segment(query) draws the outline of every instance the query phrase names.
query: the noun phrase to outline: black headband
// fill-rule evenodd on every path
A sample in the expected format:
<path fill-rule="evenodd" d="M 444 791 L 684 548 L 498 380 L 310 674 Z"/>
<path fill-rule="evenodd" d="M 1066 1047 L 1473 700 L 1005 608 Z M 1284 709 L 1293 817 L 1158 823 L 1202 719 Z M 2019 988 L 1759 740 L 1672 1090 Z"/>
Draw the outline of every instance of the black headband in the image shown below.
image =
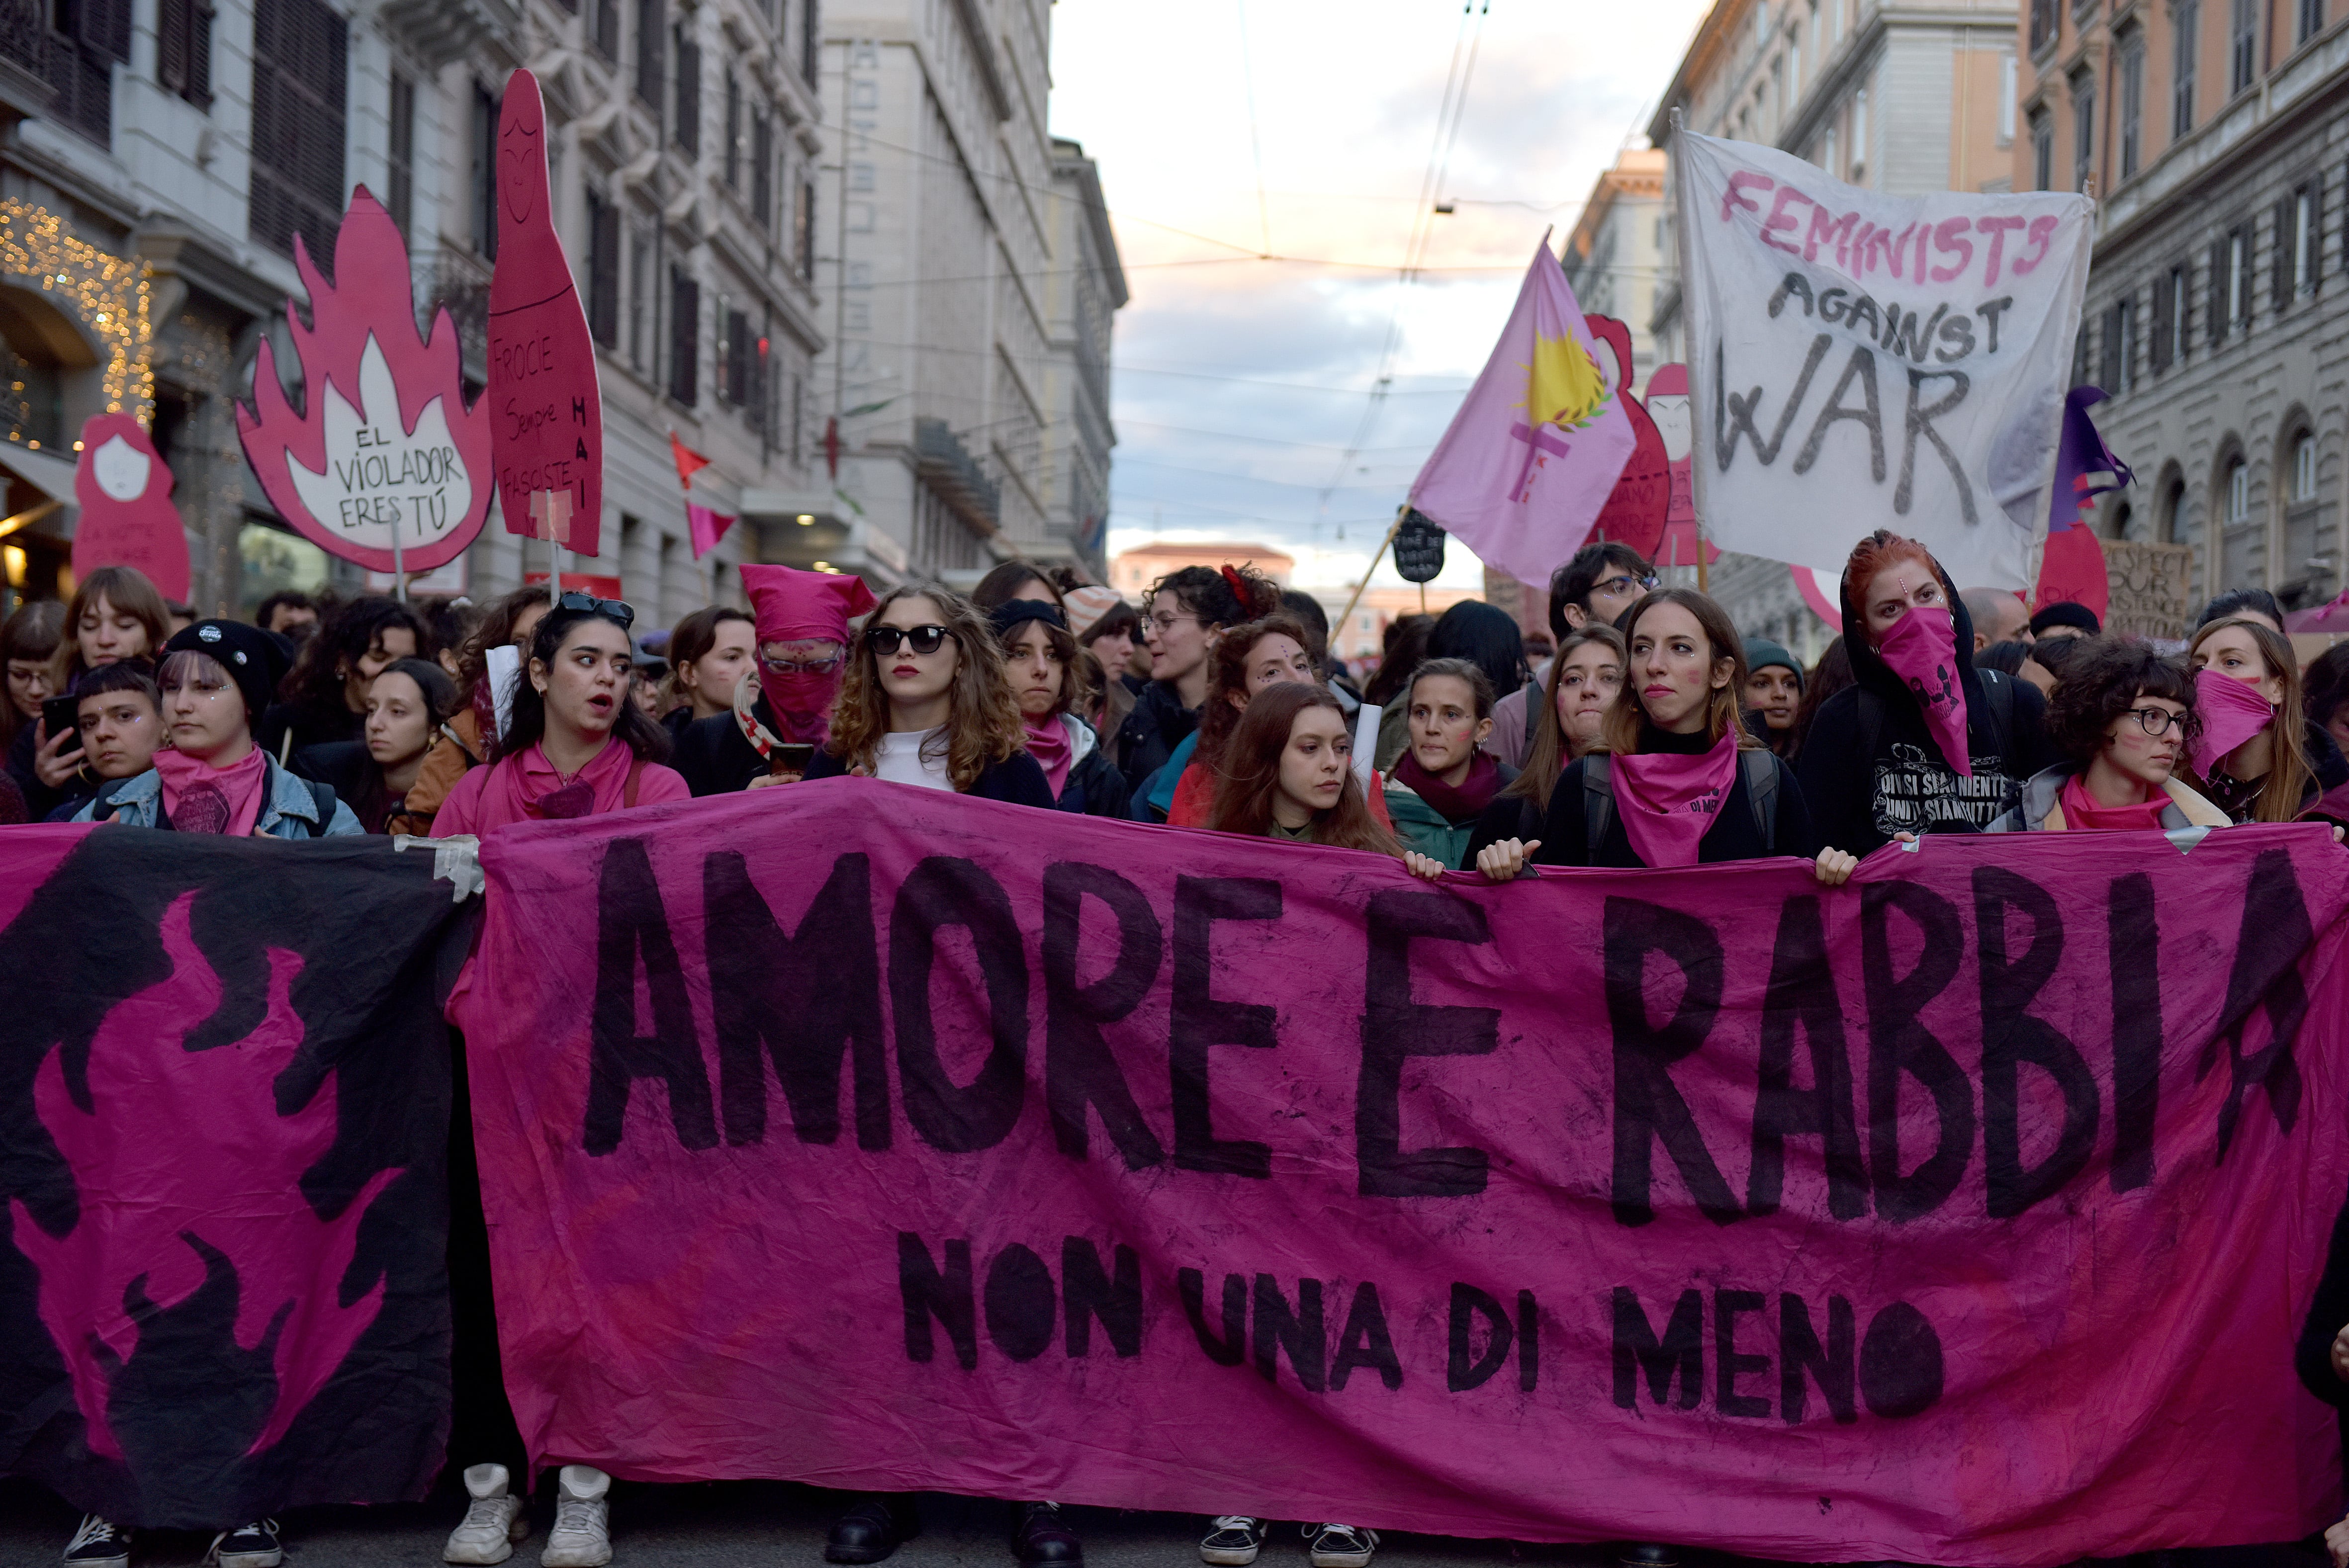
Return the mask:
<path fill-rule="evenodd" d="M 991 614 L 991 624 L 999 640 L 1007 642 L 1012 632 L 1024 622 L 1040 621 L 1066 632 L 1067 628 L 1066 617 L 1059 607 L 1048 602 L 1030 599 L 1015 599 L 999 605 Z"/>

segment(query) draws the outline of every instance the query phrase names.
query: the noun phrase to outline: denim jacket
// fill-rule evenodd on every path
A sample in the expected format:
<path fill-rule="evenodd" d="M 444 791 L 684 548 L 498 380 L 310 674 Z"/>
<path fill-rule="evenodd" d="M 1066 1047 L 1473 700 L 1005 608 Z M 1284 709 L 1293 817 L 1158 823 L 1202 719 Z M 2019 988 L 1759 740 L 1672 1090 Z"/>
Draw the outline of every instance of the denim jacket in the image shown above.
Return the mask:
<path fill-rule="evenodd" d="M 331 819 L 321 826 L 317 800 L 310 783 L 282 769 L 274 758 L 264 758 L 265 779 L 264 802 L 255 825 L 262 835 L 287 839 L 362 835 L 364 830 L 348 805 L 326 793 L 332 806 Z M 160 773 L 151 769 L 103 789 L 72 817 L 78 822 L 109 820 L 132 826 L 156 828 L 162 812 Z"/>

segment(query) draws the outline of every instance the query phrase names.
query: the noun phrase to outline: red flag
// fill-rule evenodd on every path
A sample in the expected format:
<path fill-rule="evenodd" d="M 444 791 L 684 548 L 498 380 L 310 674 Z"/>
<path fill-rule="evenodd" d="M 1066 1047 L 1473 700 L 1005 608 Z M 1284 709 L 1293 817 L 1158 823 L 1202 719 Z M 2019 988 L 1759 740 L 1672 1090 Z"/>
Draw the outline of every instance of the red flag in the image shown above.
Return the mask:
<path fill-rule="evenodd" d="M 709 465 L 710 459 L 686 446 L 672 429 L 669 438 L 674 459 L 682 486 L 689 489 L 693 475 L 700 469 Z"/>
<path fill-rule="evenodd" d="M 2133 480 L 2133 472 L 2103 441 L 2086 410 L 2106 397 L 2098 387 L 2080 387 L 2067 393 L 2053 481 L 2049 526 L 2033 610 L 2063 601 L 2082 603 L 2101 620 L 2108 606 L 2109 587 L 2105 555 L 2088 519 L 2097 495 L 2126 487 Z"/>

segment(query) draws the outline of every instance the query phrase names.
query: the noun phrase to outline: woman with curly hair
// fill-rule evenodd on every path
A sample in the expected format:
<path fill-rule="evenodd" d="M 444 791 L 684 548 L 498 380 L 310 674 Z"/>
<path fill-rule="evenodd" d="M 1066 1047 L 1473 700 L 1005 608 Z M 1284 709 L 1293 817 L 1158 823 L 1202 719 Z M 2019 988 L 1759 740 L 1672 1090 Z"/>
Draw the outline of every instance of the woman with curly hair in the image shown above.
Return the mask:
<path fill-rule="evenodd" d="M 1219 569 L 1189 566 L 1163 577 L 1151 586 L 1142 628 L 1151 661 L 1150 677 L 1119 730 L 1114 748 L 1133 794 L 1138 799 L 1149 793 L 1149 782 L 1199 723 L 1211 676 L 1211 655 L 1226 630 L 1275 613 L 1279 607 L 1278 585 L 1251 567 L 1226 565 Z"/>
<path fill-rule="evenodd" d="M 875 604 L 851 654 L 832 713 L 827 745 L 815 754 L 806 775 L 810 780 L 848 773 L 1054 810 L 1057 803 L 1043 770 L 1025 747 L 1022 719 L 1007 677 L 1002 653 L 988 622 L 968 599 L 936 583 L 915 583 L 894 589 Z"/>
<path fill-rule="evenodd" d="M 2200 730 L 2196 680 L 2140 639 L 2106 635 L 2079 640 L 2046 708 L 2046 734 L 2065 759 L 2037 773 L 2024 783 L 2018 805 L 1989 825 L 1986 831 L 2157 830 L 2229 825 L 2229 816 L 2176 776 Z"/>

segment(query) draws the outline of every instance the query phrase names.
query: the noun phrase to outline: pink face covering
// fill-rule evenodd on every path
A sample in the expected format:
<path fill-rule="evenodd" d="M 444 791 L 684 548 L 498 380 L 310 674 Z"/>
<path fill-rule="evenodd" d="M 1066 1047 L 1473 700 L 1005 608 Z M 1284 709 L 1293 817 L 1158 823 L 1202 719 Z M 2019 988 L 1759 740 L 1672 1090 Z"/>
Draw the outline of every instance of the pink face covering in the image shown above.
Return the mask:
<path fill-rule="evenodd" d="M 760 675 L 760 689 L 775 716 L 787 741 L 821 745 L 827 738 L 830 709 L 842 677 L 842 668 L 827 676 L 800 671 L 779 676 L 761 668 Z"/>
<path fill-rule="evenodd" d="M 265 754 L 255 748 L 238 762 L 219 769 L 174 749 L 158 750 L 151 761 L 161 781 L 164 810 L 175 830 L 251 837 L 258 822 L 266 764 Z"/>
<path fill-rule="evenodd" d="M 2197 709 L 2203 726 L 2192 749 L 2191 759 L 2195 772 L 2205 779 L 2228 755 L 2271 724 L 2275 711 L 2253 686 L 2206 666 L 2197 674 Z"/>
<path fill-rule="evenodd" d="M 1617 811 L 1634 853 L 1649 868 L 1685 867 L 1697 863 L 1700 841 L 1714 823 L 1737 770 L 1737 738 L 1733 729 L 1702 754 L 1653 753 L 1612 756 L 1609 759 Z"/>
<path fill-rule="evenodd" d="M 1971 777 L 1972 772 L 1967 739 L 1967 709 L 1957 656 L 1954 621 L 1948 609 L 1936 605 L 1911 607 L 1884 637 L 1876 652 L 1911 693 L 1945 761 L 1961 776 Z"/>

